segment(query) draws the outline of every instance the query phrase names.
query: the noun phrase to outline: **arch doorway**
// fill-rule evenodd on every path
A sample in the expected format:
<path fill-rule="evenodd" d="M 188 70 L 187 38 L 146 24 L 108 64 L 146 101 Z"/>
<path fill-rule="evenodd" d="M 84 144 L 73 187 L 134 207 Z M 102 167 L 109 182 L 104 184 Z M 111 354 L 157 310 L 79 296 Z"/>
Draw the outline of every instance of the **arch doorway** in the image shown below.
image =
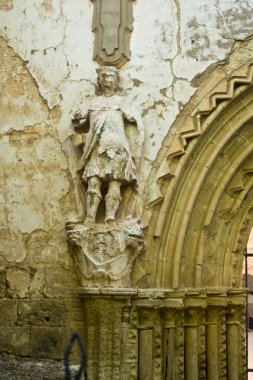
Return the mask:
<path fill-rule="evenodd" d="M 192 128 L 190 133 L 186 131 L 189 120 L 184 120 L 176 135 L 175 129 L 168 135 L 150 177 L 150 182 L 155 176 L 161 197 L 153 201 L 148 232 L 148 240 L 145 261 L 153 263 L 150 267 L 150 280 L 153 286 L 169 289 L 181 289 L 185 290 L 183 304 L 184 322 L 184 346 L 185 378 L 189 379 L 206 377 L 210 379 L 244 379 L 246 374 L 245 317 L 246 292 L 242 280 L 244 251 L 253 221 L 253 91 L 251 66 L 247 66 L 245 70 L 248 83 L 236 75 L 227 82 L 227 94 L 214 91 L 215 107 L 207 112 L 195 112 L 196 125 Z M 194 347 L 195 358 L 187 353 L 190 347 Z M 176 141 L 181 147 L 173 151 L 171 147 L 176 145 Z"/>

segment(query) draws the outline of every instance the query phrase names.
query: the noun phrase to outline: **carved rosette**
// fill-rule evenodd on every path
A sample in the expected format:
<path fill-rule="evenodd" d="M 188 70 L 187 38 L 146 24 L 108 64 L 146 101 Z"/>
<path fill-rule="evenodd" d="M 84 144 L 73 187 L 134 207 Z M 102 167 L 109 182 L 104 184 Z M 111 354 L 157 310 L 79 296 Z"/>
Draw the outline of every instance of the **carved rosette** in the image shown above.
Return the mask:
<path fill-rule="evenodd" d="M 90 0 L 94 3 L 93 24 L 92 29 L 95 34 L 94 51 L 94 59 L 101 65 L 110 65 L 119 68 L 130 59 L 130 49 L 129 45 L 130 39 L 130 34 L 132 30 L 133 17 L 132 14 L 132 0 Z"/>
<path fill-rule="evenodd" d="M 78 223 L 67 223 L 66 227 L 69 241 L 72 247 L 76 269 L 80 280 L 81 286 L 121 286 L 126 287 L 130 286 L 130 276 L 134 260 L 142 253 L 144 246 L 142 230 L 141 226 L 136 219 L 129 219 L 115 225 L 97 224 L 91 224 L 86 226 Z"/>

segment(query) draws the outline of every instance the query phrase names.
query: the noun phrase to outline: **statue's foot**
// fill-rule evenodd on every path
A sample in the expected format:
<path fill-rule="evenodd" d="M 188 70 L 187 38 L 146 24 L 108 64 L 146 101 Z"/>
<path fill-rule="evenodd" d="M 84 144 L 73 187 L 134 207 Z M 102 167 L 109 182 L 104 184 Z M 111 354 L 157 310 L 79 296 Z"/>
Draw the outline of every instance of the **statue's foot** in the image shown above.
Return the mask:
<path fill-rule="evenodd" d="M 105 219 L 105 223 L 109 225 L 116 225 L 116 221 L 114 217 L 110 216 L 107 216 Z"/>
<path fill-rule="evenodd" d="M 84 217 L 79 215 L 80 216 L 73 216 L 69 218 L 68 219 L 66 222 L 66 224 L 76 224 L 80 223 L 80 224 L 84 222 Z"/>
<path fill-rule="evenodd" d="M 91 224 L 95 224 L 95 221 L 93 217 L 87 216 L 83 224 L 86 226 Z"/>

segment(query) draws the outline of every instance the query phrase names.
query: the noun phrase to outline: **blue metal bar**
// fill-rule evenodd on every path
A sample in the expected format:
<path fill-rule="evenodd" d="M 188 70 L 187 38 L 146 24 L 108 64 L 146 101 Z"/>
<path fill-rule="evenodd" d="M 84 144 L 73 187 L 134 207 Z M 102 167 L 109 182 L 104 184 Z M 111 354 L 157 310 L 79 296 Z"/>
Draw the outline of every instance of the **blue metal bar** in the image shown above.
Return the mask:
<path fill-rule="evenodd" d="M 75 375 L 74 380 L 80 380 L 80 379 L 86 368 L 87 367 L 88 355 L 86 348 L 82 339 L 78 332 L 74 332 L 71 337 L 69 341 L 65 350 L 64 356 L 64 360 L 66 376 L 66 380 L 71 380 L 71 375 L 69 363 L 69 357 L 71 353 L 71 351 L 75 341 L 76 340 L 79 346 L 81 354 L 81 361 L 80 366 L 78 371 Z"/>

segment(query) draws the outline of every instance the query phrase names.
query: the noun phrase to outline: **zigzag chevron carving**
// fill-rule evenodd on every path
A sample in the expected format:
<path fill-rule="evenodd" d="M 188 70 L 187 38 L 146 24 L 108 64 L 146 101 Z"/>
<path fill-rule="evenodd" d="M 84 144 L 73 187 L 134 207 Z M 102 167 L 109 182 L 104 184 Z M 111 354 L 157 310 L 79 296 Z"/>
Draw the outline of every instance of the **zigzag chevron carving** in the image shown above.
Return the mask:
<path fill-rule="evenodd" d="M 233 97 L 238 95 L 253 82 L 253 64 L 251 61 L 250 63 L 241 67 L 237 70 L 229 77 L 222 80 L 214 87 L 212 93 L 202 99 L 192 113 L 187 119 L 179 132 L 178 136 L 174 139 L 172 144 L 167 147 L 167 151 L 156 173 L 156 180 L 148 191 L 149 193 L 147 204 L 148 208 L 162 201 L 163 197 L 161 187 L 161 180 L 164 178 L 171 178 L 174 174 L 170 167 L 170 162 L 174 157 L 183 155 L 190 140 L 201 135 L 204 129 L 206 120 L 213 112 L 220 113 L 227 104 Z"/>
<path fill-rule="evenodd" d="M 204 115 L 206 119 L 222 102 L 231 100 L 234 96 L 236 90 L 240 87 L 245 85 L 247 86 L 252 84 L 253 80 L 253 64 L 251 63 L 250 65 L 242 68 L 235 73 L 234 72 L 232 77 L 224 79 L 214 88 L 215 92 L 201 100 L 201 101 L 191 115 L 191 123 L 187 127 L 187 131 L 183 131 L 180 136 L 180 139 L 183 146 L 184 147 L 182 153 L 183 154 L 188 140 L 198 136 L 202 133 L 202 126 L 203 124 L 202 119 Z M 221 105 L 219 111 L 222 111 L 223 107 Z M 241 89 L 244 90 L 245 86 Z"/>

